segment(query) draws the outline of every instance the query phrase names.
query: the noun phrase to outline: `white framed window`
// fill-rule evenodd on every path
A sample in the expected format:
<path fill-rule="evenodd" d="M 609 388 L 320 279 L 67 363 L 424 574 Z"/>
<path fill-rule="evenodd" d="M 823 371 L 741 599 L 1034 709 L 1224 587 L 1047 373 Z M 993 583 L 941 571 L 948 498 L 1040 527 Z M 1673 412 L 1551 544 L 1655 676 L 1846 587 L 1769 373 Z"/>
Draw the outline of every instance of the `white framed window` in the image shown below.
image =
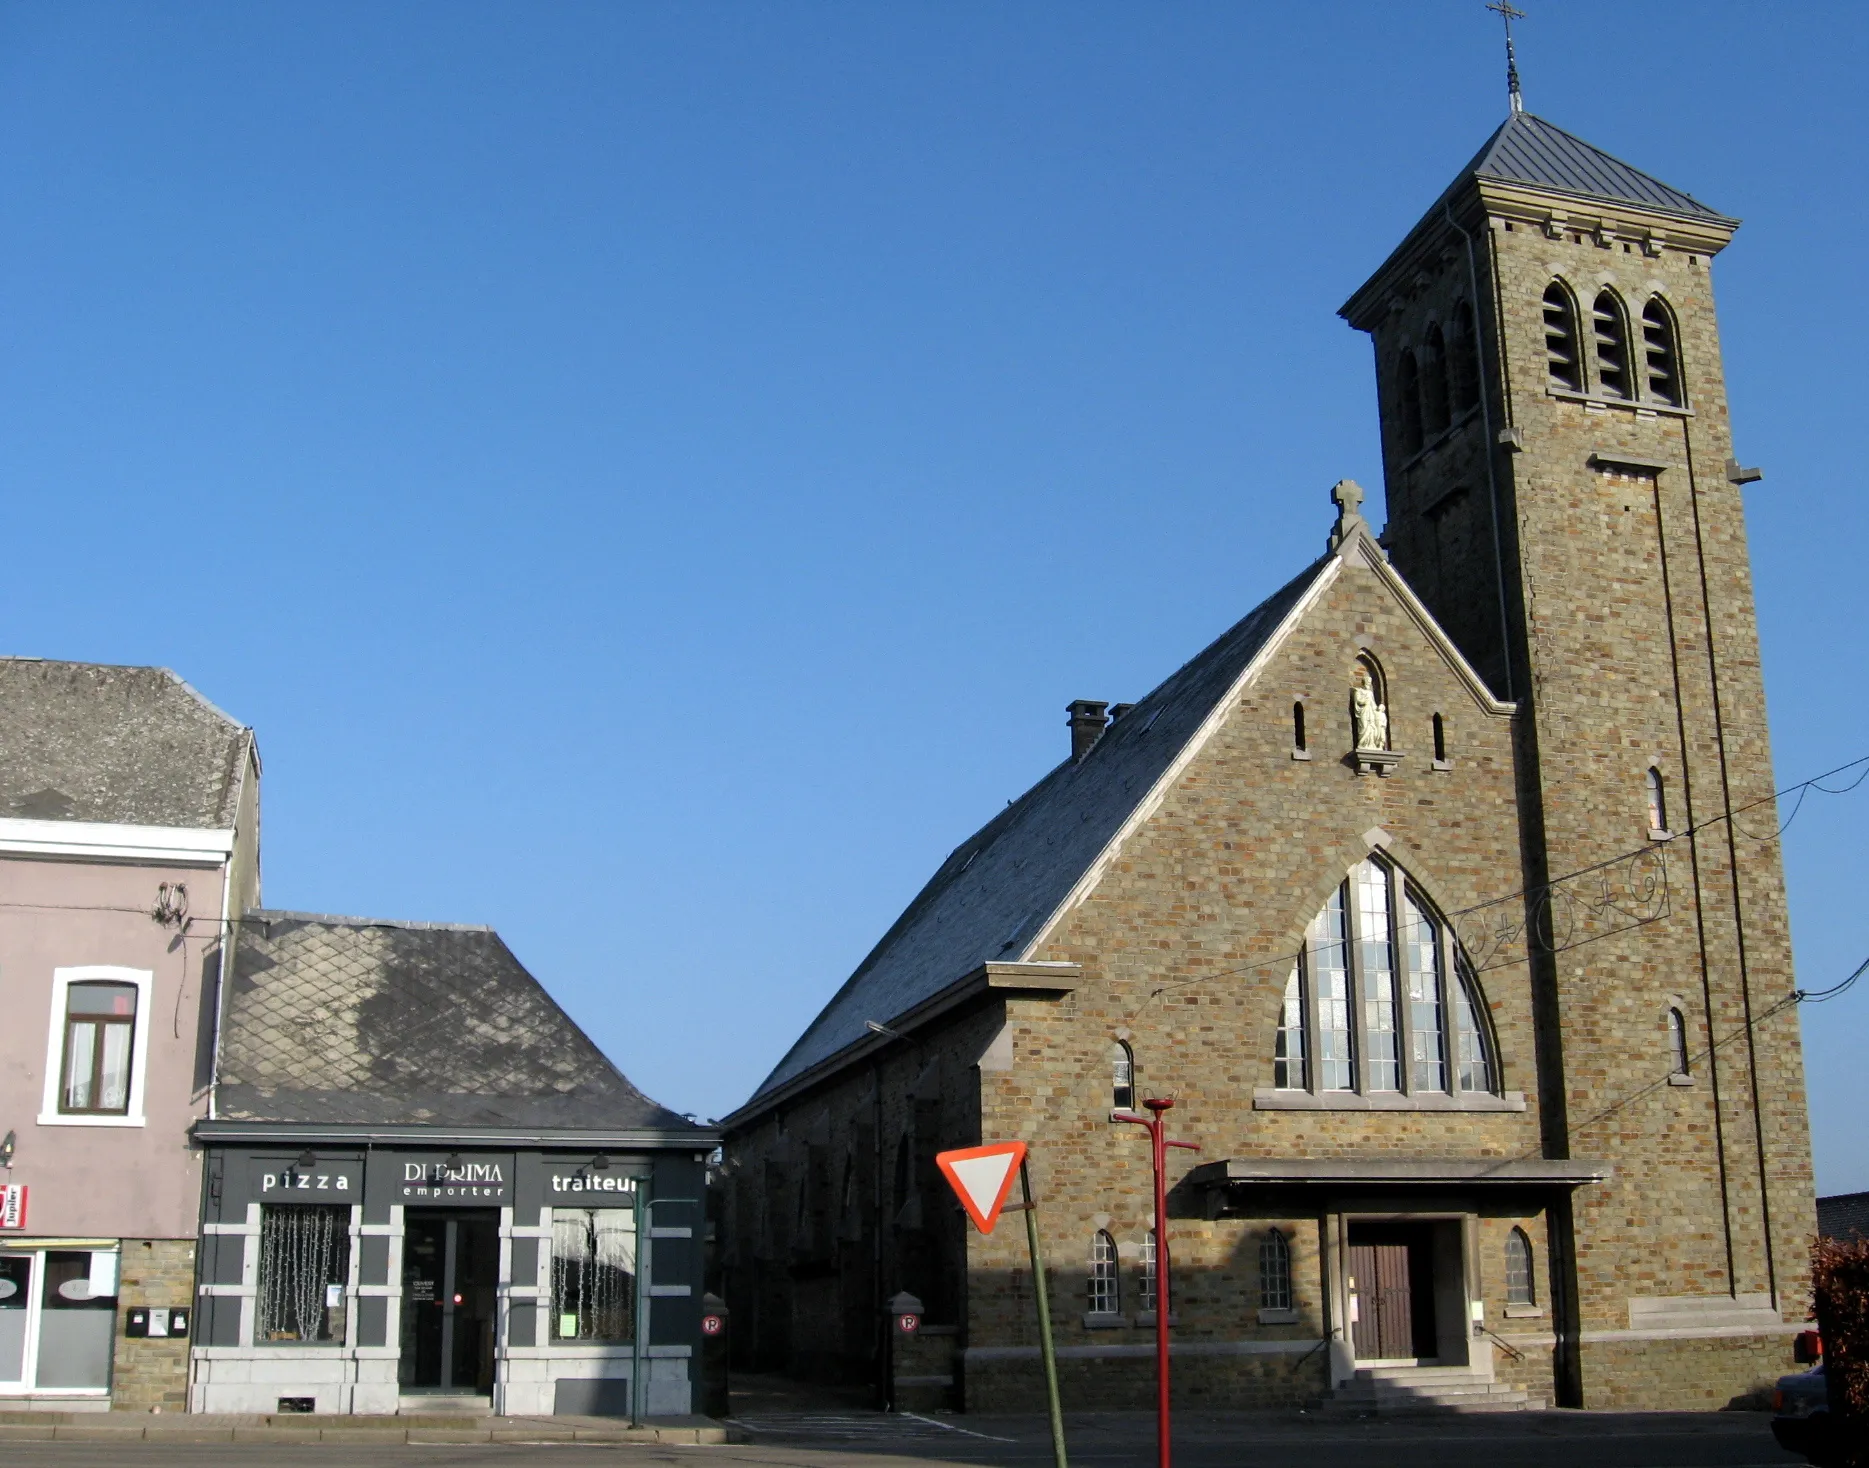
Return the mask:
<path fill-rule="evenodd" d="M 113 966 L 86 966 L 53 970 L 42 1109 L 37 1119 L 40 1125 L 145 1126 L 145 1088 L 150 1020 L 153 1007 L 153 972 Z"/>

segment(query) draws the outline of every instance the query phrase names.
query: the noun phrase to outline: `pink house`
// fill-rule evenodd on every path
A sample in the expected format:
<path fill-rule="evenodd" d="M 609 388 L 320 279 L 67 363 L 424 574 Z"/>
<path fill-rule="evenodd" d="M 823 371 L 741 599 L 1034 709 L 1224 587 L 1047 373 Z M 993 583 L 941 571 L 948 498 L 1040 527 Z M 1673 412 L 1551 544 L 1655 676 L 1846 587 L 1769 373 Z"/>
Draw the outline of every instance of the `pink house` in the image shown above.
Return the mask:
<path fill-rule="evenodd" d="M 167 670 L 12 658 L 0 660 L 0 1023 L 0 1409 L 185 1409 L 202 1169 L 189 1127 L 212 1112 L 216 1028 L 231 918 L 259 902 L 259 759 L 252 734 Z"/>

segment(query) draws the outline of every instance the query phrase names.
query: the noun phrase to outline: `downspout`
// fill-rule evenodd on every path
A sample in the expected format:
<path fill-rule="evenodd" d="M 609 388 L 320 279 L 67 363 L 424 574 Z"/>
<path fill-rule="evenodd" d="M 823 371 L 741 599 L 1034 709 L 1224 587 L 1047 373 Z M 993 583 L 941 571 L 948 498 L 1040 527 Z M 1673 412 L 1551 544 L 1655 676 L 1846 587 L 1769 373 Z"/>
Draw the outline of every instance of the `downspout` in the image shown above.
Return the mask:
<path fill-rule="evenodd" d="M 225 1001 L 231 961 L 233 921 L 230 914 L 232 872 L 239 846 L 240 818 L 247 786 L 248 773 L 254 759 L 251 729 L 244 731 L 244 747 L 233 812 L 234 839 L 223 865 L 223 889 L 220 913 L 220 947 L 208 1094 L 208 1120 L 218 1120 L 218 1084 L 220 1075 Z"/>
<path fill-rule="evenodd" d="M 888 1319 L 880 1310 L 883 1293 L 883 1170 L 884 1166 L 883 1113 L 880 1058 L 872 1058 L 873 1109 L 873 1198 L 872 1281 L 880 1323 L 877 1342 L 878 1378 L 878 1398 L 885 1406 L 890 1402 L 892 1384 L 889 1379 Z"/>

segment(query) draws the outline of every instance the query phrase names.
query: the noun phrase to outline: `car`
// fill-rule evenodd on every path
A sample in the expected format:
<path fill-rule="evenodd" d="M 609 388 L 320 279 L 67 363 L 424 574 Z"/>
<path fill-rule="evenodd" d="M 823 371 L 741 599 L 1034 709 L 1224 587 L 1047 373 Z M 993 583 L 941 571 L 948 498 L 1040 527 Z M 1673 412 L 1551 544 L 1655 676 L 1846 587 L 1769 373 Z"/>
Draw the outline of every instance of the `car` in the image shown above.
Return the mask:
<path fill-rule="evenodd" d="M 1833 1445 L 1830 1440 L 1831 1421 L 1824 1365 L 1820 1362 L 1809 1369 L 1778 1378 L 1773 1396 L 1772 1434 L 1781 1446 L 1804 1456 L 1815 1465 L 1830 1461 Z"/>

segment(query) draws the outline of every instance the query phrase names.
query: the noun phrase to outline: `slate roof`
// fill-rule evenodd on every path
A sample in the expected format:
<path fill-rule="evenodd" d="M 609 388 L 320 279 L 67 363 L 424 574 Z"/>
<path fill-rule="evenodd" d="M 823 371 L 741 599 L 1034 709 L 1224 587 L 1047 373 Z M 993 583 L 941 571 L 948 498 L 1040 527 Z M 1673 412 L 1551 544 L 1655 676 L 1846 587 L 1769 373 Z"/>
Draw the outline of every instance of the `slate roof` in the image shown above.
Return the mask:
<path fill-rule="evenodd" d="M 987 962 L 1022 962 L 1039 931 L 1184 748 L 1331 559 L 1327 555 L 1279 590 L 1117 720 L 1080 764 L 1067 760 L 957 848 L 757 1090 L 749 1105 L 866 1035 L 866 1020 L 888 1023 Z"/>
<path fill-rule="evenodd" d="M 1475 176 L 1514 182 L 1594 200 L 1631 203 L 1646 208 L 1705 220 L 1735 223 L 1685 193 L 1637 169 L 1529 112 L 1515 112 L 1500 126 L 1455 181 Z"/>
<path fill-rule="evenodd" d="M 234 824 L 242 764 L 252 734 L 166 668 L 116 666 L 25 658 L 0 658 L 0 816 L 227 830 Z"/>
<path fill-rule="evenodd" d="M 248 913 L 241 924 L 225 1006 L 216 1115 L 221 1120 L 368 1125 L 696 1130 L 693 1124 L 640 1093 L 571 1020 L 490 928 L 392 922 L 261 910 Z"/>
<path fill-rule="evenodd" d="M 1824 1238 L 1847 1239 L 1854 1235 L 1869 1240 L 1869 1192 L 1860 1192 L 1816 1199 L 1819 1235 Z"/>

